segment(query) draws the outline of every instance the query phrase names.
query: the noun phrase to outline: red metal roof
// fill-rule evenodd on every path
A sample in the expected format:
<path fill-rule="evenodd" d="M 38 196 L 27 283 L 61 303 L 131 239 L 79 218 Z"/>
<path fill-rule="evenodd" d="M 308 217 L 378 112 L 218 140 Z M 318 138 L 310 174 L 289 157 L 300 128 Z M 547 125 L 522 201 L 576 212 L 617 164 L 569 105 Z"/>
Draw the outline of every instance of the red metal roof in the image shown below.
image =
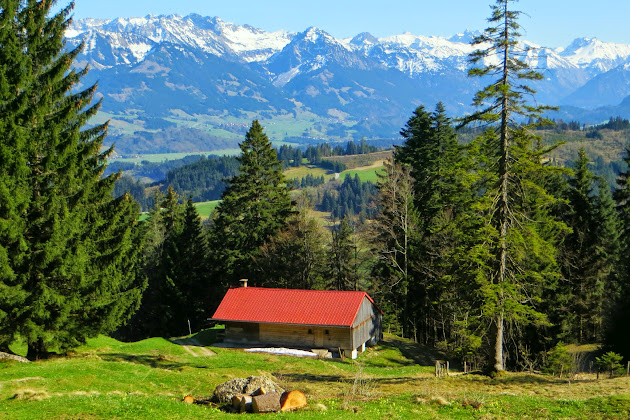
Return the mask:
<path fill-rule="evenodd" d="M 351 327 L 364 298 L 368 299 L 374 303 L 370 296 L 365 292 L 353 291 L 325 291 L 247 287 L 229 289 L 213 316 L 214 321 L 232 321 L 310 325 L 335 326 L 346 326 Z"/>

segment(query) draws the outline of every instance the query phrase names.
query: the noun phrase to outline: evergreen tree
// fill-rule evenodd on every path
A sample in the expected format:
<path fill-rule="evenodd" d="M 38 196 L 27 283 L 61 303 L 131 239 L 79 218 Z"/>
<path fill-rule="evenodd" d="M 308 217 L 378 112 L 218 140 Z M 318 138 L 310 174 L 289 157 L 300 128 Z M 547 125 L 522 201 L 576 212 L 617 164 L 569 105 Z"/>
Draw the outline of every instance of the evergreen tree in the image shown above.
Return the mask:
<path fill-rule="evenodd" d="M 340 223 L 338 227 L 332 231 L 332 239 L 329 251 L 328 262 L 329 260 L 327 277 L 329 280 L 329 287 L 334 290 L 359 290 L 358 261 L 357 250 L 352 238 L 353 230 L 346 217 Z"/>
<path fill-rule="evenodd" d="M 589 342 L 598 342 L 601 338 L 606 285 L 610 286 L 611 275 L 615 266 L 618 253 L 618 223 L 609 189 L 601 180 L 597 180 L 588 166 L 589 160 L 584 149 L 580 149 L 578 159 L 575 164 L 575 174 L 569 181 L 568 199 L 570 210 L 567 225 L 572 228 L 572 233 L 568 235 L 563 247 L 563 274 L 566 280 L 571 286 L 571 297 L 566 316 L 572 318 L 561 323 L 570 327 L 569 339 L 576 340 L 580 343 Z"/>
<path fill-rule="evenodd" d="M 301 204 L 298 213 L 290 217 L 287 223 L 276 236 L 272 237 L 270 241 L 261 247 L 261 253 L 256 257 L 257 271 L 257 277 L 265 286 L 286 288 L 309 289 L 317 289 L 322 287 L 322 277 L 325 265 L 324 231 L 317 220 L 309 215 L 310 210 L 307 204 Z M 303 197 L 302 202 L 307 203 L 307 199 Z"/>
<path fill-rule="evenodd" d="M 461 245 L 462 235 L 461 226 L 465 219 L 470 217 L 470 206 L 474 193 L 470 184 L 467 160 L 458 141 L 450 120 L 445 113 L 443 105 L 439 102 L 434 113 L 430 114 L 420 107 L 413 114 L 402 133 L 406 143 L 396 149 L 395 159 L 408 165 L 414 178 L 415 207 L 418 214 L 418 223 L 415 246 L 416 254 L 412 272 L 410 287 L 415 297 L 414 310 L 409 312 L 409 321 L 413 318 L 414 336 L 426 344 L 434 345 L 439 341 L 447 344 L 453 341 L 454 322 L 458 319 L 457 314 L 464 308 L 458 292 L 464 285 L 456 280 L 456 269 L 452 253 Z"/>
<path fill-rule="evenodd" d="M 178 241 L 180 260 L 179 264 L 181 268 L 179 287 L 182 293 L 185 304 L 182 319 L 190 320 L 193 331 L 199 331 L 206 325 L 207 319 L 212 313 L 212 307 L 219 302 L 222 297 L 216 287 L 210 283 L 208 258 L 207 257 L 209 250 L 207 234 L 203 229 L 201 218 L 191 199 L 186 201 L 183 218 L 182 232 Z"/>
<path fill-rule="evenodd" d="M 617 288 L 612 291 L 613 295 L 612 307 L 607 318 L 607 324 L 605 340 L 607 346 L 622 354 L 627 358 L 630 357 L 630 338 L 627 333 L 627 326 L 630 322 L 630 169 L 627 169 L 618 176 L 616 188 L 613 195 L 617 207 L 617 211 L 620 222 L 620 230 L 619 234 L 620 242 L 620 257 L 617 272 Z M 630 168 L 630 145 L 626 149 L 625 164 Z"/>
<path fill-rule="evenodd" d="M 228 284 L 242 277 L 248 278 L 252 272 L 252 259 L 263 245 L 279 231 L 293 211 L 291 202 L 282 169 L 282 164 L 277 158 L 276 152 L 259 122 L 255 120 L 246 135 L 246 139 L 240 146 L 242 154 L 238 159 L 240 163 L 240 173 L 231 179 L 214 214 L 212 232 L 212 248 L 216 262 L 215 267 L 219 268 L 220 274 Z"/>
<path fill-rule="evenodd" d="M 206 234 L 202 228 L 200 217 L 191 199 L 184 204 L 180 203 L 180 198 L 171 186 L 165 196 L 157 192 L 155 198 L 155 205 L 144 225 L 145 229 L 146 245 L 144 249 L 144 262 L 143 273 L 148 283 L 148 287 L 143 297 L 141 306 L 128 327 L 120 330 L 117 335 L 126 339 L 137 339 L 155 336 L 169 337 L 187 335 L 190 330 L 198 331 L 204 327 L 212 305 L 221 297 L 216 289 L 209 284 L 208 246 Z"/>
<path fill-rule="evenodd" d="M 469 58 L 473 65 L 482 64 L 470 70 L 470 76 L 493 77 L 493 82 L 475 95 L 473 104 L 481 109 L 467 118 L 465 122 L 478 121 L 495 126 L 484 138 L 488 145 L 487 149 L 493 157 L 491 173 L 495 175 L 494 185 L 488 185 L 488 223 L 494 232 L 487 243 L 492 245 L 490 265 L 483 264 L 486 276 L 479 276 L 484 313 L 490 323 L 488 362 L 490 371 L 504 371 L 505 322 L 523 325 L 544 321 L 544 315 L 536 310 L 534 305 L 541 292 L 541 285 L 557 276 L 555 261 L 554 235 L 560 232 L 561 226 L 546 226 L 550 221 L 549 208 L 554 199 L 545 192 L 544 185 L 537 185 L 531 180 L 539 178 L 544 169 L 542 162 L 543 149 L 533 146 L 535 137 L 518 123 L 517 118 L 536 121 L 548 107 L 532 106 L 527 103 L 525 95 L 532 95 L 536 92 L 527 84 L 528 80 L 540 80 L 542 75 L 530 69 L 520 58 L 518 47 L 520 26 L 517 21 L 520 13 L 511 9 L 512 0 L 497 0 L 489 21 L 491 26 L 473 40 L 473 45 L 487 45 L 486 49 L 474 51 Z"/>
<path fill-rule="evenodd" d="M 75 91 L 87 69 L 75 71 L 71 65 L 83 46 L 67 51 L 62 36 L 69 24 L 71 5 L 49 18 L 52 1 L 8 1 L 3 4 L 0 31 L 3 55 L 12 56 L 2 60 L 1 71 L 0 105 L 3 109 L 0 126 L 1 133 L 0 194 L 11 199 L 0 205 L 0 250 L 2 306 L 0 317 L 10 321 L 0 326 L 0 347 L 6 348 L 18 333 L 28 344 L 28 359 L 42 358 L 52 349 L 64 350 L 83 343 L 87 337 L 109 332 L 127 319 L 137 306 L 143 285 L 136 280 L 135 260 L 140 241 L 135 226 L 138 210 L 128 196 L 113 201 L 111 194 L 117 175 L 101 178 L 110 150 L 100 151 L 106 131 L 106 124 L 82 130 L 89 119 L 97 113 L 100 103 L 89 106 L 97 86 Z"/>

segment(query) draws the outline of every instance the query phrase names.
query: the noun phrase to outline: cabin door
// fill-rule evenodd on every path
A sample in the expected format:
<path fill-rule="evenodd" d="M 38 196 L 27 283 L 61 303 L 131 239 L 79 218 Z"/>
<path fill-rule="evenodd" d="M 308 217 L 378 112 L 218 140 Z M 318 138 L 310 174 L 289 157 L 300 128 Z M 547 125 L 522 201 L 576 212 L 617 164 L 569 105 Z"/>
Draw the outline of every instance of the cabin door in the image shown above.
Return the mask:
<path fill-rule="evenodd" d="M 315 338 L 315 347 L 318 348 L 323 348 L 324 344 L 324 331 L 321 329 L 317 328 L 314 332 Z"/>

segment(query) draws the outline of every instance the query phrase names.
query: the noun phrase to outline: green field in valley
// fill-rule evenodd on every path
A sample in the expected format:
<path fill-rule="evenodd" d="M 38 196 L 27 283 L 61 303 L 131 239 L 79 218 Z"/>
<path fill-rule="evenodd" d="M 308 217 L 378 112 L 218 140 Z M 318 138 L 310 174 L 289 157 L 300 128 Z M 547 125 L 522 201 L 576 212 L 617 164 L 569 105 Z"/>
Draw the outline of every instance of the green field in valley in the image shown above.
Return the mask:
<path fill-rule="evenodd" d="M 450 377 L 434 378 L 433 360 L 440 355 L 410 341 L 387 335 L 384 342 L 368 350 L 355 360 L 295 358 L 212 346 L 219 330 L 213 329 L 179 340 L 155 338 L 127 344 L 104 336 L 89 340 L 87 344 L 64 356 L 26 364 L 0 360 L 0 418 L 13 420 L 28 419 L 234 419 L 244 415 L 226 413 L 218 406 L 207 401 L 216 386 L 233 378 L 265 374 L 286 389 L 298 389 L 306 394 L 309 404 L 306 409 L 291 413 L 270 414 L 264 418 L 333 419 L 498 419 L 544 418 L 599 419 L 624 419 L 630 417 L 630 378 L 600 379 L 587 375 L 569 380 L 534 374 L 510 373 L 495 379 L 477 374 L 463 375 L 454 368 Z M 181 400 L 190 394 L 200 403 L 188 405 Z"/>
<path fill-rule="evenodd" d="M 118 157 L 110 160 L 110 162 L 120 161 L 125 162 L 129 162 L 139 164 L 144 161 L 155 163 L 163 162 L 169 160 L 176 160 L 184 158 L 184 157 L 197 155 L 206 157 L 213 155 L 217 156 L 232 155 L 237 155 L 240 153 L 240 149 L 237 148 L 233 149 L 227 149 L 204 152 L 191 152 L 175 153 L 153 154 L 147 154 L 128 156 Z"/>
<path fill-rule="evenodd" d="M 382 165 L 378 167 L 369 167 L 362 169 L 360 168 L 351 170 L 343 171 L 340 175 L 340 179 L 344 179 L 347 175 L 353 177 L 357 174 L 362 182 L 368 182 L 377 183 L 378 179 L 377 173 L 382 173 Z"/>
<path fill-rule="evenodd" d="M 212 201 L 195 203 L 195 205 L 202 219 L 206 219 L 209 218 L 212 213 L 221 201 L 222 200 L 214 200 L 216 201 Z"/>

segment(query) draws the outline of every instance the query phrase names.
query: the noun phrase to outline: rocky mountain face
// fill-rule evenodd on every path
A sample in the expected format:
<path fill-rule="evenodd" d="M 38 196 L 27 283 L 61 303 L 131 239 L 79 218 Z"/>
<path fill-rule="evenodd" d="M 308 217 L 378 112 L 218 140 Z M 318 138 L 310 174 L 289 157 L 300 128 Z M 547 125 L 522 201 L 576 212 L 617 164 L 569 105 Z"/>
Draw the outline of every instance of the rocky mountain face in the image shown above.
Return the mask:
<path fill-rule="evenodd" d="M 444 102 L 450 115 L 459 116 L 471 111 L 470 102 L 482 81 L 467 78 L 468 56 L 474 49 L 469 43 L 475 34 L 468 31 L 448 38 L 415 35 L 408 33 L 380 39 L 364 32 L 351 39 L 337 39 L 314 26 L 300 33 L 268 32 L 248 26 L 234 25 L 215 17 L 189 16 L 149 16 L 141 18 L 106 20 L 85 19 L 76 21 L 66 34 L 70 47 L 85 42 L 78 64 L 91 66 L 87 83 L 99 80 L 99 93 L 106 97 L 103 110 L 115 114 L 124 114 L 132 110 L 154 117 L 168 117 L 181 110 L 189 114 L 236 115 L 252 113 L 261 118 L 308 112 L 331 124 L 346 124 L 356 136 L 379 137 L 394 136 L 415 107 L 422 104 L 431 110 L 439 100 Z M 536 85 L 538 102 L 563 107 L 563 119 L 578 115 L 586 122 L 599 118 L 598 106 L 613 111 L 630 93 L 630 45 L 604 43 L 596 39 L 580 38 L 565 48 L 544 47 L 524 41 L 518 46 L 526 62 L 546 77 Z M 627 107 L 619 107 L 621 116 Z"/>

